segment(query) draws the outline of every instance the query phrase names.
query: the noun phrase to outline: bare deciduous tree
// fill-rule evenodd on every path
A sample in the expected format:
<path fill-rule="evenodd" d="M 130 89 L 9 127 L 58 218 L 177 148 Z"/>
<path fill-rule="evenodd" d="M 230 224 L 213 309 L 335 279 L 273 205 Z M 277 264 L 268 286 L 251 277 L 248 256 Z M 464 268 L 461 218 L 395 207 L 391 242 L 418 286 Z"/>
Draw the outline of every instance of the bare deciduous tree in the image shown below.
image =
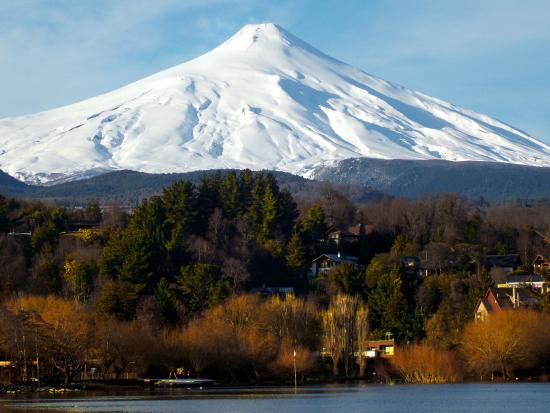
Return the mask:
<path fill-rule="evenodd" d="M 360 298 L 346 295 L 337 295 L 331 302 L 328 308 L 323 314 L 324 347 L 330 353 L 333 364 L 333 372 L 336 376 L 339 370 L 339 366 L 342 365 L 346 377 L 349 377 L 356 361 L 362 357 L 362 353 L 367 349 L 360 347 L 366 343 L 366 337 L 368 333 L 368 327 L 367 320 L 368 310 Z"/>

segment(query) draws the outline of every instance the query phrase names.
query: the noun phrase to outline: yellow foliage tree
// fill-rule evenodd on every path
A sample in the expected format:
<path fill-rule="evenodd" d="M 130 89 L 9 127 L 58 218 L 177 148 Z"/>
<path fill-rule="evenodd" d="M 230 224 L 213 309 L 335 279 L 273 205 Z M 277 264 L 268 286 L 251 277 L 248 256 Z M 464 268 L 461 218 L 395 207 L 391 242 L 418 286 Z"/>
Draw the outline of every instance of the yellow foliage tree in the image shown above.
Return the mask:
<path fill-rule="evenodd" d="M 527 369 L 535 366 L 541 358 L 550 355 L 550 316 L 539 312 L 514 310 L 516 311 L 504 311 L 490 316 L 483 320 L 477 320 L 472 322 L 465 327 L 462 339 L 462 352 L 471 371 L 475 372 L 481 376 L 499 372 L 504 379 L 510 377 L 515 370 L 519 368 Z"/>
<path fill-rule="evenodd" d="M 84 367 L 85 363 L 93 348 L 93 333 L 92 318 L 83 305 L 78 302 L 66 300 L 53 296 L 25 296 L 8 302 L 8 307 L 13 313 L 24 312 L 31 312 L 37 314 L 44 323 L 41 333 L 41 341 L 44 347 L 44 351 L 48 353 L 54 366 L 64 378 L 65 385 L 69 383 Z"/>

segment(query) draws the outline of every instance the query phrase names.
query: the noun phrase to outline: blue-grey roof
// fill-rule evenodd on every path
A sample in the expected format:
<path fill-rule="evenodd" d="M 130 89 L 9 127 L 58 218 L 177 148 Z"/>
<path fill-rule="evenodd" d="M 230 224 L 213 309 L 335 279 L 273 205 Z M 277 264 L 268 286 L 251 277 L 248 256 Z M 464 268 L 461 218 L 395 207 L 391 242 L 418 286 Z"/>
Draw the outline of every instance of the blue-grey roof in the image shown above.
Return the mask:
<path fill-rule="evenodd" d="M 523 283 L 542 282 L 544 281 L 542 276 L 535 274 L 521 274 L 517 275 L 510 275 L 506 278 L 506 282 L 509 283 Z"/>
<path fill-rule="evenodd" d="M 338 254 L 322 254 L 314 260 L 312 261 L 316 261 L 323 257 L 326 257 L 335 262 L 346 263 L 346 262 L 351 263 L 357 264 L 358 260 L 358 258 L 354 256 L 346 255 L 342 255 L 338 256 Z"/>

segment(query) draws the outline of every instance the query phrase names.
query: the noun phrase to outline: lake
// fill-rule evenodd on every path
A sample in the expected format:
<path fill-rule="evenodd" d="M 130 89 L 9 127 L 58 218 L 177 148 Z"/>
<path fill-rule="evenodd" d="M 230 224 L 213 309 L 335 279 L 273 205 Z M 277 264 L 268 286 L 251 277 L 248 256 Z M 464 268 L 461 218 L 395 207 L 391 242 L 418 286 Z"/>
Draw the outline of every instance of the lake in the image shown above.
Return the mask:
<path fill-rule="evenodd" d="M 118 412 L 167 413 L 321 413 L 326 412 L 349 413 L 439 412 L 460 413 L 511 413 L 550 412 L 550 383 L 514 383 L 510 384 L 405 385 L 386 386 L 382 385 L 301 387 L 295 392 L 293 388 L 266 388 L 186 390 L 171 390 L 158 392 L 122 393 L 106 395 L 85 393 L 74 396 L 39 396 L 31 398 L 5 397 L 0 403 L 0 413 L 25 412 Z"/>

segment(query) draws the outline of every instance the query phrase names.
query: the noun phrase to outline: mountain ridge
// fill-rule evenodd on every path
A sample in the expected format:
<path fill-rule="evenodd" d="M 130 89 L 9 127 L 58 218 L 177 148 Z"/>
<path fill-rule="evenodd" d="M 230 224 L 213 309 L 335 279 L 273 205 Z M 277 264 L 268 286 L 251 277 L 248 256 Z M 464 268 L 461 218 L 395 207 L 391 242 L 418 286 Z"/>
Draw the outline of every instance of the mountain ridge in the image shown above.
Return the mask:
<path fill-rule="evenodd" d="M 393 196 L 415 198 L 424 195 L 447 193 L 455 193 L 467 198 L 474 199 L 483 198 L 491 202 L 504 201 L 546 199 L 550 198 L 550 168 L 494 162 L 469 161 L 455 162 L 440 160 L 391 160 L 360 158 L 351 158 L 337 162 L 333 165 L 316 168 L 311 174 L 314 179 L 339 184 L 348 184 L 353 185 L 358 183 Z"/>
<path fill-rule="evenodd" d="M 91 201 L 98 201 L 104 205 L 115 202 L 130 208 L 142 200 L 162 193 L 163 189 L 178 181 L 187 181 L 196 185 L 200 184 L 202 178 L 218 174 L 222 176 L 230 172 L 241 173 L 237 170 L 207 170 L 182 173 L 152 174 L 127 170 L 109 172 L 77 181 L 70 181 L 47 186 L 29 185 L 16 180 L 0 170 L 0 195 L 26 199 L 43 200 L 57 204 L 69 206 L 81 206 Z M 270 171 L 261 171 L 257 173 L 271 173 L 277 181 L 280 187 L 288 189 L 297 199 L 308 199 L 324 188 L 327 183 L 310 180 L 284 172 Z M 352 185 L 336 184 L 335 188 L 345 193 L 355 202 L 362 202 L 367 200 L 381 198 L 383 194 L 359 184 Z"/>
<path fill-rule="evenodd" d="M 426 195 L 453 193 L 475 201 L 482 198 L 489 202 L 550 199 L 550 168 L 490 162 L 456 162 L 437 160 L 389 160 L 362 158 L 341 160 L 332 166 L 316 168 L 313 173 L 316 180 L 305 179 L 285 172 L 265 171 L 273 173 L 280 185 L 290 190 L 293 195 L 300 199 L 309 199 L 322 189 L 327 181 L 355 202 L 362 202 L 379 198 L 386 194 L 397 197 L 416 198 Z M 105 204 L 115 201 L 128 206 L 134 205 L 142 199 L 161 193 L 163 188 L 178 180 L 186 180 L 198 184 L 203 176 L 219 173 L 223 175 L 230 170 L 208 170 L 183 173 L 154 174 L 132 171 L 114 171 L 88 178 L 45 186 L 28 185 L 0 171 L 0 194 L 14 197 L 40 199 L 64 205 L 82 205 L 91 200 L 98 200 Z"/>
<path fill-rule="evenodd" d="M 500 121 L 385 81 L 330 57 L 277 25 L 268 23 L 246 26 L 229 39 L 208 53 L 110 92 L 74 104 L 28 116 L 0 119 L 0 169 L 27 183 L 49 184 L 94 176 L 106 172 L 126 169 L 151 173 L 185 172 L 209 169 L 230 169 L 277 170 L 309 177 L 316 168 L 333 165 L 341 160 L 360 157 L 387 159 L 439 159 L 455 161 L 492 161 L 539 166 L 550 166 L 550 146 Z"/>

